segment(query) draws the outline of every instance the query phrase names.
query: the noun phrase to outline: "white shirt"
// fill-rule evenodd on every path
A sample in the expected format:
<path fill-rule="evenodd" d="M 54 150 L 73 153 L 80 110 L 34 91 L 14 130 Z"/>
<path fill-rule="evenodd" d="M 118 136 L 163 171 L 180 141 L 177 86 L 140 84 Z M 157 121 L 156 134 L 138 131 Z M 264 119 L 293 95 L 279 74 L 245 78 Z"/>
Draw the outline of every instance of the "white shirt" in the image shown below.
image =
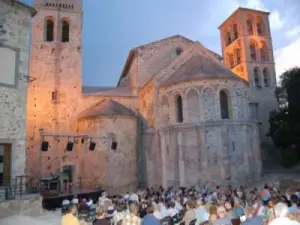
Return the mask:
<path fill-rule="evenodd" d="M 175 202 L 175 208 L 177 211 L 178 214 L 182 209 L 182 206 L 177 202 Z"/>
<path fill-rule="evenodd" d="M 281 217 L 277 218 L 272 221 L 271 221 L 269 225 L 300 225 L 300 223 L 299 223 L 296 221 L 290 220 L 289 218 L 285 217 Z"/>
<path fill-rule="evenodd" d="M 157 218 L 159 220 L 163 219 L 162 218 L 161 213 L 158 211 L 154 211 L 153 216 Z"/>
<path fill-rule="evenodd" d="M 75 197 L 72 201 L 73 204 L 78 204 L 79 200 L 76 198 Z"/>
<path fill-rule="evenodd" d="M 67 199 L 65 199 L 64 201 L 63 199 L 62 205 L 69 205 L 70 203 L 71 202 Z"/>
<path fill-rule="evenodd" d="M 93 204 L 93 200 L 91 200 L 87 202 L 87 204 L 89 207 Z"/>
<path fill-rule="evenodd" d="M 174 208 L 170 208 L 166 211 L 168 212 L 168 216 L 173 217 L 177 214 L 177 210 Z"/>
<path fill-rule="evenodd" d="M 168 216 L 168 213 L 166 208 L 164 204 L 163 203 L 159 203 L 160 209 L 160 214 L 162 218 L 164 218 Z"/>

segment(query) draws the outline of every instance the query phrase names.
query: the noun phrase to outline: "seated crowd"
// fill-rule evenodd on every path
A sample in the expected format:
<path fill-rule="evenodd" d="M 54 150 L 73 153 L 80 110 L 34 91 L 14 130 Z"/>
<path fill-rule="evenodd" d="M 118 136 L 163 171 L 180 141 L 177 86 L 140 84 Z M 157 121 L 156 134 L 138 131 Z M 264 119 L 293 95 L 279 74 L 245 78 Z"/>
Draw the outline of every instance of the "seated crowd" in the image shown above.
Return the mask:
<path fill-rule="evenodd" d="M 198 190 L 194 188 L 181 188 L 177 191 L 172 187 L 165 189 L 161 187 L 157 190 L 152 189 L 148 189 L 135 193 L 128 193 L 123 196 L 115 196 L 108 198 L 105 193 L 100 197 L 95 207 L 96 213 L 93 225 L 145 225 L 168 224 L 197 225 L 234 225 L 238 224 L 251 225 L 300 225 L 300 192 L 295 190 L 288 188 L 282 193 L 274 187 L 270 185 L 265 185 L 264 189 L 260 191 L 255 189 L 246 194 L 246 192 L 242 186 L 233 190 L 231 186 L 229 186 L 223 190 L 218 186 L 210 193 L 205 186 Z M 78 225 L 73 220 L 77 205 L 79 213 L 82 206 L 91 207 L 92 202 L 84 200 L 78 203 L 76 199 L 69 206 L 69 210 L 62 220 L 62 225 Z"/>

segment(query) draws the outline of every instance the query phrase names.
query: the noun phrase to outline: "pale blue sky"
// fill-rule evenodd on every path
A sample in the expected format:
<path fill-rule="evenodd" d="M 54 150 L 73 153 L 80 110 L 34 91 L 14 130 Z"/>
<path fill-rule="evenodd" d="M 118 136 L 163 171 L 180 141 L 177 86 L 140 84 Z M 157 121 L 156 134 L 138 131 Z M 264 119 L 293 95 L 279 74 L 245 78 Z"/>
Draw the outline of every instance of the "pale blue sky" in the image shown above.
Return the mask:
<path fill-rule="evenodd" d="M 130 49 L 140 45 L 144 44 L 170 36 L 180 34 L 192 40 L 196 40 L 218 53 L 221 54 L 221 50 L 220 35 L 217 27 L 239 6 L 248 7 L 270 11 L 272 15 L 270 19 L 272 28 L 274 53 L 277 61 L 276 68 L 279 74 L 285 68 L 289 67 L 291 63 L 297 64 L 299 60 L 295 60 L 296 57 L 300 58 L 300 0 L 184 0 L 153 0 L 149 1 L 133 0 L 83 0 L 84 19 L 83 24 L 83 80 L 85 85 L 112 86 L 116 85 Z M 32 5 L 33 0 L 21 0 L 22 2 Z M 291 60 L 286 58 L 291 56 Z M 298 51 L 294 48 L 299 47 Z"/>

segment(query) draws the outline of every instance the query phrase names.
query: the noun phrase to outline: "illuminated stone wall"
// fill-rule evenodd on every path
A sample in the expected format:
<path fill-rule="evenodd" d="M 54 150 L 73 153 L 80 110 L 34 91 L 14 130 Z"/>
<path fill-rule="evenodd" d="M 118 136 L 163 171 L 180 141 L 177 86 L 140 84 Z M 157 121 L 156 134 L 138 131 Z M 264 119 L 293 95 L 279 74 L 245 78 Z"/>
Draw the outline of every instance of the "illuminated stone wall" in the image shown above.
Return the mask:
<path fill-rule="evenodd" d="M 0 1 L 0 55 L 1 59 L 0 84 L 0 143 L 12 144 L 11 155 L 11 168 L 10 175 L 13 179 L 15 176 L 24 174 L 25 170 L 26 156 L 26 111 L 27 95 L 28 75 L 29 47 L 30 21 L 34 11 L 32 8 L 23 6 L 17 3 L 12 5 L 10 1 Z"/>

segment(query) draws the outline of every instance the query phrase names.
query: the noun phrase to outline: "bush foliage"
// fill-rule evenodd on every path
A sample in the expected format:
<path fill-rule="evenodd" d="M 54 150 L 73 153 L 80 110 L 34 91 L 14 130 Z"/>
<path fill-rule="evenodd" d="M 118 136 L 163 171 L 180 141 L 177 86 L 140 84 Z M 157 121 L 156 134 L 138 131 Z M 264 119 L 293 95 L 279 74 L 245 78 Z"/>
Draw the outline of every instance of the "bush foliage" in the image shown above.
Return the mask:
<path fill-rule="evenodd" d="M 297 163 L 299 159 L 300 145 L 300 67 L 295 67 L 283 73 L 280 78 L 280 84 L 277 88 L 275 93 L 277 97 L 279 104 L 279 110 L 271 112 L 269 120 L 270 126 L 268 135 L 272 138 L 273 141 L 276 146 L 282 149 L 282 164 L 287 167 L 289 167 Z"/>

